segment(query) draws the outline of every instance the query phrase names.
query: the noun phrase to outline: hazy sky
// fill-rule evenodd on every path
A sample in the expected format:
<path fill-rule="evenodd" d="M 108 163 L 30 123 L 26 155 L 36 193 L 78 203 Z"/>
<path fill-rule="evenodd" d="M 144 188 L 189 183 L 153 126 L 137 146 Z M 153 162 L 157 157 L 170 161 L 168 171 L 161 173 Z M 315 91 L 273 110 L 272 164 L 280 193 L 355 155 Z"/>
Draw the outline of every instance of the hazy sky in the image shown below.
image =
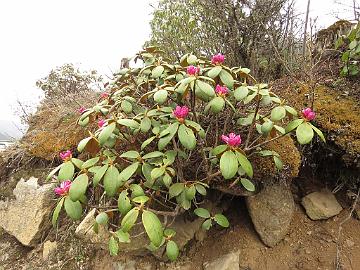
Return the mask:
<path fill-rule="evenodd" d="M 47 75 L 52 68 L 67 63 L 81 64 L 85 68 L 92 68 L 104 73 L 110 74 L 110 69 L 115 70 L 119 65 L 121 58 L 134 55 L 148 38 L 150 34 L 149 22 L 151 18 L 152 7 L 148 4 L 157 0 L 43 0 L 0 0 L 0 120 L 15 120 L 13 113 L 17 98 L 25 103 L 36 101 L 41 93 L 35 86 L 36 80 Z M 330 13 L 339 8 L 333 4 L 334 0 L 311 0 L 311 17 L 319 16 L 319 24 L 325 27 L 336 20 Z M 305 12 L 307 0 L 297 0 L 299 11 Z"/>

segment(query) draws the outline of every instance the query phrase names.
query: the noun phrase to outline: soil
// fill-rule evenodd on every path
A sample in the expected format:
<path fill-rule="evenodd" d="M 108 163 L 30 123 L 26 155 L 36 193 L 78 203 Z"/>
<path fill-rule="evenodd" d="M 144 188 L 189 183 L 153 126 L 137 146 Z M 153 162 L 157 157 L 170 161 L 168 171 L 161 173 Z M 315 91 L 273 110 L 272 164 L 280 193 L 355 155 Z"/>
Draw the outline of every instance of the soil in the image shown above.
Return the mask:
<path fill-rule="evenodd" d="M 191 265 L 191 269 L 203 269 L 203 263 L 211 261 L 221 256 L 235 251 L 239 252 L 241 270 L 276 270 L 297 269 L 301 270 L 328 269 L 335 269 L 339 225 L 348 217 L 350 212 L 349 207 L 351 201 L 344 192 L 337 195 L 339 201 L 345 209 L 337 216 L 323 221 L 313 221 L 308 218 L 299 202 L 299 198 L 312 191 L 324 188 L 325 183 L 314 182 L 311 178 L 298 178 L 293 184 L 294 198 L 297 203 L 290 230 L 285 239 L 273 248 L 266 247 L 260 240 L 253 227 L 245 205 L 244 198 L 234 198 L 231 202 L 231 206 L 226 213 L 232 226 L 225 230 L 215 227 L 208 234 L 204 241 L 190 243 L 176 264 L 161 263 L 151 256 L 131 258 L 139 265 L 152 265 L 152 269 L 182 269 L 177 267 L 184 265 Z M 57 235 L 53 232 L 43 238 L 53 240 L 57 237 L 59 245 L 56 254 L 52 255 L 48 261 L 42 261 L 42 245 L 34 249 L 21 246 L 15 239 L 4 232 L 0 233 L 0 270 L 37 269 L 97 269 L 108 270 L 123 269 L 114 266 L 114 261 L 130 260 L 121 256 L 115 259 L 109 256 L 107 251 L 98 251 L 95 256 L 92 247 L 81 243 L 72 237 L 75 225 L 68 226 L 63 226 Z M 360 269 L 360 221 L 352 217 L 343 224 L 339 243 L 340 259 L 340 269 Z M 306 186 L 306 190 L 300 188 Z"/>

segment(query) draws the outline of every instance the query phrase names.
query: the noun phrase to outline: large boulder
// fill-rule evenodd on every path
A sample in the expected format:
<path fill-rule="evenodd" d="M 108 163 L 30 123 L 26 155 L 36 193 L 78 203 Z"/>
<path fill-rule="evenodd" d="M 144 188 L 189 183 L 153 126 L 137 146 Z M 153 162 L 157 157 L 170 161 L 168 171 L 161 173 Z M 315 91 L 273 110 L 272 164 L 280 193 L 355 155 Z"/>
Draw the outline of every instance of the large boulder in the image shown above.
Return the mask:
<path fill-rule="evenodd" d="M 254 226 L 261 239 L 267 246 L 272 247 L 282 240 L 288 232 L 293 214 L 294 210 L 294 203 L 291 191 L 285 184 L 278 183 L 271 185 L 266 185 L 262 191 L 254 196 L 246 197 L 247 206 Z"/>
<path fill-rule="evenodd" d="M 54 184 L 48 184 L 41 186 L 38 185 L 38 178 L 31 177 L 28 181 L 21 179 L 18 183 L 13 191 L 16 200 L 6 201 L 0 201 L 0 225 L 6 232 L 15 237 L 25 246 L 35 246 L 40 238 L 43 232 L 50 227 L 49 217 L 52 209 L 53 188 Z"/>
<path fill-rule="evenodd" d="M 334 195 L 334 194 L 329 191 L 325 190 L 324 191 L 311 193 L 302 198 L 301 202 L 305 209 L 307 214 L 312 220 L 316 220 L 327 219 L 336 215 L 340 213 L 342 209 L 341 205 L 339 204 Z"/>

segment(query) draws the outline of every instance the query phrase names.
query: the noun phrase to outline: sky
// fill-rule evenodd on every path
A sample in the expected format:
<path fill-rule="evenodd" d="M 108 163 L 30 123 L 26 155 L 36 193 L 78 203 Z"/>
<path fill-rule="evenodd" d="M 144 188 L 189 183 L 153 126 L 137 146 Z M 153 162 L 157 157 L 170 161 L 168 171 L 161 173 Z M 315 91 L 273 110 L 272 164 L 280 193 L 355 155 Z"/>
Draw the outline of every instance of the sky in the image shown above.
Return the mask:
<path fill-rule="evenodd" d="M 116 70 L 119 66 L 121 58 L 132 56 L 141 49 L 144 42 L 149 39 L 151 14 L 153 10 L 149 3 L 156 3 L 157 0 L 33 0 L 1 0 L 0 5 L 0 121 L 9 121 L 18 122 L 18 118 L 14 114 L 18 99 L 24 104 L 36 104 L 41 97 L 41 91 L 35 87 L 36 80 L 46 76 L 51 69 L 66 63 L 73 63 L 87 69 L 95 69 L 104 74 L 111 74 L 111 70 Z M 334 4 L 334 0 L 311 0 L 311 17 L 318 17 L 319 26 L 327 26 L 337 20 L 331 13 L 340 7 Z M 305 13 L 307 0 L 297 0 L 298 13 Z"/>

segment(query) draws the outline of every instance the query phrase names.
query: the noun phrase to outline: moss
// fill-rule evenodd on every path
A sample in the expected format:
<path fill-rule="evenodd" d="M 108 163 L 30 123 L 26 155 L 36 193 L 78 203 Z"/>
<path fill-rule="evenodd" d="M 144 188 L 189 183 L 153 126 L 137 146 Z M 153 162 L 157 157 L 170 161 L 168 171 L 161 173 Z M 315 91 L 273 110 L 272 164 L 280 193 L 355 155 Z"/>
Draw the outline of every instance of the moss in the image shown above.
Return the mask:
<path fill-rule="evenodd" d="M 255 156 L 251 159 L 254 169 L 254 179 L 261 181 L 265 181 L 279 177 L 288 180 L 293 178 L 298 175 L 301 162 L 301 157 L 299 152 L 290 136 L 285 136 L 277 140 L 269 143 L 266 147 L 267 149 L 275 151 L 279 154 L 282 161 L 284 165 L 284 169 L 280 171 L 277 171 L 272 157 L 265 157 Z"/>
<path fill-rule="evenodd" d="M 57 157 L 59 152 L 68 149 L 75 148 L 80 140 L 86 136 L 86 131 L 77 124 L 78 115 L 72 114 L 67 115 L 59 119 L 58 113 L 51 110 L 44 109 L 38 111 L 31 123 L 28 131 L 22 140 L 22 143 L 30 154 L 36 157 L 48 160 L 52 160 Z"/>

